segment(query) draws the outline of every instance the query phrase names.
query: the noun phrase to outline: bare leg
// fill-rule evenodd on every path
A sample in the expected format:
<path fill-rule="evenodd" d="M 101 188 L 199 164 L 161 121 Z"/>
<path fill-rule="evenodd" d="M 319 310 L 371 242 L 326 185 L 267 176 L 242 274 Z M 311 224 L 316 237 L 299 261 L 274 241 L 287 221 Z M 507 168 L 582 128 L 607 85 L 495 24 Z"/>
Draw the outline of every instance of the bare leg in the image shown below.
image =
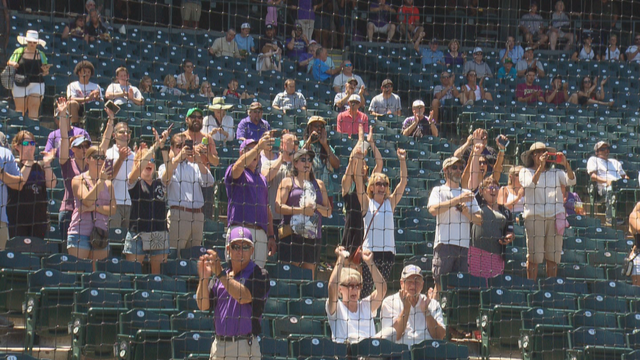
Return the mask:
<path fill-rule="evenodd" d="M 570 50 L 573 47 L 574 35 L 570 33 L 565 33 L 565 38 L 569 40 L 568 41 L 564 49 L 566 52 L 566 50 Z"/>
<path fill-rule="evenodd" d="M 530 261 L 527 261 L 527 278 L 532 280 L 536 280 L 537 278 L 538 266 L 539 265 Z"/>
<path fill-rule="evenodd" d="M 142 264 L 144 261 L 145 255 L 126 254 L 125 257 L 127 261 L 136 262 Z"/>
<path fill-rule="evenodd" d="M 91 259 L 96 260 L 100 260 L 104 259 L 108 257 L 108 251 L 105 247 L 105 249 L 97 250 L 92 250 L 91 253 Z"/>
<path fill-rule="evenodd" d="M 39 110 L 41 102 L 42 97 L 39 95 L 35 94 L 28 96 L 27 100 L 28 116 L 32 119 L 38 119 L 39 117 Z"/>
<path fill-rule="evenodd" d="M 433 117 L 437 124 L 439 117 L 440 100 L 434 98 L 432 101 L 431 106 L 432 111 L 433 110 L 434 115 Z"/>
<path fill-rule="evenodd" d="M 491 94 L 492 93 L 486 92 L 485 93 L 484 99 L 488 101 L 493 101 L 493 98 Z"/>
<path fill-rule="evenodd" d="M 299 266 L 304 269 L 308 269 L 312 271 L 312 279 L 315 279 L 316 264 L 310 263 L 302 262 L 304 263 L 300 263 Z"/>
<path fill-rule="evenodd" d="M 154 274 L 160 274 L 161 266 L 161 264 L 166 262 L 167 260 L 167 254 L 162 254 L 160 255 L 154 255 L 150 257 L 151 273 Z"/>
<path fill-rule="evenodd" d="M 396 25 L 392 24 L 389 24 L 389 28 L 387 40 L 389 43 L 392 40 L 396 30 Z"/>
<path fill-rule="evenodd" d="M 568 100 L 569 103 L 577 105 L 578 103 L 578 95 L 577 93 L 573 93 Z"/>
<path fill-rule="evenodd" d="M 368 23 L 367 26 L 367 38 L 369 42 L 372 42 L 373 37 L 374 33 L 374 24 L 372 23 Z"/>
<path fill-rule="evenodd" d="M 26 104 L 27 98 L 25 97 L 22 97 L 18 98 L 14 98 L 14 100 L 16 112 L 19 112 L 23 115 L 25 115 Z"/>
<path fill-rule="evenodd" d="M 72 100 L 68 102 L 68 109 L 70 116 L 70 123 L 75 124 L 79 123 L 79 108 L 80 106 L 78 102 L 74 100 Z"/>
<path fill-rule="evenodd" d="M 90 254 L 91 250 L 82 249 L 75 247 L 68 249 L 68 253 L 78 258 L 79 259 L 89 259 Z"/>
<path fill-rule="evenodd" d="M 420 35 L 424 30 L 424 28 L 420 26 L 414 31 L 413 36 L 413 42 L 415 43 Z"/>
<path fill-rule="evenodd" d="M 550 49 L 555 51 L 557 43 L 558 39 L 558 33 L 552 31 L 549 36 L 550 42 Z"/>
<path fill-rule="evenodd" d="M 547 277 L 556 277 L 557 275 L 557 263 L 554 262 L 549 260 L 546 260 L 546 267 Z"/>

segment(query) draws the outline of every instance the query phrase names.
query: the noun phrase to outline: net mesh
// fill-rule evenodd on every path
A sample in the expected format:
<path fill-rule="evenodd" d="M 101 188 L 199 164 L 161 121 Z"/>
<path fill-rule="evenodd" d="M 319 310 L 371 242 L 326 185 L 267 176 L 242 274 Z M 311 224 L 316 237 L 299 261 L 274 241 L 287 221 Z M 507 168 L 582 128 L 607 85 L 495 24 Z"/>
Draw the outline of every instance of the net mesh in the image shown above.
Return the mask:
<path fill-rule="evenodd" d="M 18 163 L 2 148 L 0 243 L 0 358 L 115 357 L 124 359 L 225 358 L 260 356 L 271 359 L 344 358 L 422 359 L 511 358 L 638 358 L 638 286 L 633 235 L 637 233 L 640 39 L 635 1 L 398 1 L 312 0 L 290 1 L 45 1 L 1 0 L 0 5 L 0 63 L 17 66 L 15 78 L 3 71 L 0 93 L 0 127 Z M 105 230 L 110 247 L 99 247 L 95 227 Z M 40 53 L 30 48 L 28 30 L 36 30 Z M 249 250 L 258 268 L 246 267 Z"/>

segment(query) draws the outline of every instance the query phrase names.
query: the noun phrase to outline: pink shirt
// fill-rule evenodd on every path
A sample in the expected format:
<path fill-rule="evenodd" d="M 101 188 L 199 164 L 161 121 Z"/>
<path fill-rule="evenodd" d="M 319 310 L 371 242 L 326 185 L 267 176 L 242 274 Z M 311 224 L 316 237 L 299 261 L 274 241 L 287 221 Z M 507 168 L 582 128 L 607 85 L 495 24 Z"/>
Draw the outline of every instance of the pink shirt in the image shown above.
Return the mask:
<path fill-rule="evenodd" d="M 351 115 L 350 111 L 344 111 L 338 115 L 337 120 L 337 131 L 341 133 L 349 135 L 358 134 L 359 130 L 359 124 L 363 124 L 364 132 L 367 133 L 369 132 L 368 116 L 360 111 L 357 112 L 357 117 L 355 121 Z"/>

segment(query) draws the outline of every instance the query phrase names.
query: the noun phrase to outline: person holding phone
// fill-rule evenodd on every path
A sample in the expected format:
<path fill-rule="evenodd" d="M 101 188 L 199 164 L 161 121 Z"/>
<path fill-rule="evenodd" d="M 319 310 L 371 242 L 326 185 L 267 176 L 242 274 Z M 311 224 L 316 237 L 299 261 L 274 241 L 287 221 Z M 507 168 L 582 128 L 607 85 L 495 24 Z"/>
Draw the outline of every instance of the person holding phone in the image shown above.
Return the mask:
<path fill-rule="evenodd" d="M 204 118 L 203 123 L 204 130 L 214 141 L 223 141 L 225 142 L 233 140 L 235 136 L 234 127 L 234 121 L 232 117 L 226 114 L 227 110 L 233 109 L 233 105 L 225 103 L 225 99 L 222 97 L 214 97 L 212 103 L 207 108 L 214 113 L 212 115 L 208 115 Z"/>
<path fill-rule="evenodd" d="M 108 230 L 109 217 L 116 213 L 116 204 L 114 190 L 110 179 L 113 173 L 113 168 L 107 164 L 105 155 L 98 146 L 90 146 L 85 153 L 85 157 L 88 170 L 74 177 L 72 181 L 72 188 L 75 201 L 75 205 L 68 231 L 67 244 L 67 249 L 70 254 L 80 259 L 102 260 L 109 255 L 109 246 L 101 249 L 94 248 L 90 237 L 94 226 L 104 230 Z"/>
<path fill-rule="evenodd" d="M 340 160 L 336 155 L 334 149 L 328 143 L 326 127 L 326 120 L 319 116 L 313 116 L 309 118 L 303 137 L 304 140 L 300 143 L 300 148 L 305 148 L 314 152 L 316 155 L 313 159 L 313 171 L 316 178 L 324 182 L 331 202 L 333 195 L 336 190 L 331 179 L 332 174 L 340 168 Z"/>
<path fill-rule="evenodd" d="M 116 124 L 113 134 L 114 145 L 106 151 L 107 162 L 112 168 L 112 172 L 115 176 L 112 179 L 112 184 L 114 188 L 116 203 L 116 211 L 110 219 L 109 223 L 109 227 L 114 228 L 121 228 L 128 229 L 131 210 L 131 199 L 129 193 L 128 175 L 133 171 L 135 153 L 129 146 L 131 136 L 131 132 L 126 121 L 121 121 Z"/>
<path fill-rule="evenodd" d="M 490 177 L 499 182 L 501 176 L 506 148 L 510 142 L 505 135 L 499 135 L 496 139 L 497 148 L 499 149 L 497 157 L 495 159 L 493 167 L 490 169 L 489 155 L 484 155 L 484 143 L 480 142 L 474 144 L 473 151 L 462 177 L 462 186 L 472 191 L 477 194 L 478 201 L 481 201 L 478 191 L 479 188 L 484 179 Z"/>
<path fill-rule="evenodd" d="M 566 220 L 562 187 L 576 185 L 576 178 L 570 164 L 564 156 L 560 159 L 564 170 L 559 168 L 552 168 L 549 159 L 549 153 L 556 153 L 556 148 L 547 147 L 543 142 L 536 142 L 520 156 L 524 167 L 520 170 L 519 180 L 525 191 L 524 200 L 524 223 L 527 245 L 527 277 L 533 280 L 537 278 L 539 264 L 546 260 L 546 270 L 548 278 L 557 276 L 557 265 L 561 259 L 563 243 L 562 235 Z"/>
<path fill-rule="evenodd" d="M 12 142 L 12 147 L 18 154 L 17 164 L 24 180 L 17 183 L 9 182 L 5 184 L 9 185 L 7 211 L 9 223 L 9 231 L 10 237 L 19 236 L 34 236 L 44 239 L 47 233 L 49 220 L 47 189 L 55 188 L 57 181 L 56 177 L 52 170 L 51 163 L 55 157 L 55 149 L 48 152 L 42 152 L 43 157 L 42 161 L 35 161 L 36 142 L 33 133 L 23 130 L 15 135 Z"/>

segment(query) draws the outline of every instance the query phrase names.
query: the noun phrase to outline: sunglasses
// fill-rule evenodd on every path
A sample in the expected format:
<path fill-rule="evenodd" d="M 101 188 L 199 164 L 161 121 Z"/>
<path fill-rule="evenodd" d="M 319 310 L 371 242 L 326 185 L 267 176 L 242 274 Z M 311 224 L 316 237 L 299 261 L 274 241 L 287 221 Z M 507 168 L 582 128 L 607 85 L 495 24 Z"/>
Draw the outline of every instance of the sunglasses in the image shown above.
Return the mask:
<path fill-rule="evenodd" d="M 36 142 L 32 140 L 33 141 L 24 141 L 22 142 L 22 146 L 35 146 L 36 144 Z"/>
<path fill-rule="evenodd" d="M 81 144 L 79 146 L 75 146 L 76 148 L 85 149 L 85 150 L 89 148 L 91 146 L 88 144 L 85 143 Z"/>
<path fill-rule="evenodd" d="M 386 187 L 390 184 L 387 182 L 376 182 L 375 185 L 377 186 L 381 186 Z"/>
<path fill-rule="evenodd" d="M 499 187 L 495 186 L 490 186 L 486 188 L 484 188 L 489 190 L 491 191 L 495 191 L 499 190 Z"/>
<path fill-rule="evenodd" d="M 102 161 L 106 160 L 106 155 L 92 155 L 91 158 L 95 160 L 102 160 Z"/>
<path fill-rule="evenodd" d="M 243 245 L 234 244 L 230 245 L 230 247 L 232 250 L 237 251 L 242 249 L 243 251 L 247 251 L 251 249 L 253 247 L 250 245 Z"/>
<path fill-rule="evenodd" d="M 345 64 L 344 67 L 351 67 L 354 65 L 350 64 Z"/>
<path fill-rule="evenodd" d="M 346 287 L 352 290 L 360 290 L 362 288 L 362 284 L 341 284 L 341 286 Z"/>
<path fill-rule="evenodd" d="M 473 54 L 475 55 L 483 55 L 483 52 L 477 52 L 475 53 Z"/>
<path fill-rule="evenodd" d="M 311 161 L 312 160 L 308 157 L 302 157 L 297 160 L 303 163 L 310 163 Z"/>
<path fill-rule="evenodd" d="M 117 131 L 117 134 L 121 134 L 128 135 L 132 133 L 131 131 L 125 130 L 124 130 Z"/>
<path fill-rule="evenodd" d="M 251 110 L 251 113 L 261 113 L 264 111 L 262 110 Z"/>
<path fill-rule="evenodd" d="M 464 170 L 464 166 L 460 165 L 451 165 L 449 168 L 452 170 Z"/>
<path fill-rule="evenodd" d="M 446 76 L 441 76 L 441 78 L 446 79 L 451 78 L 452 77 L 448 75 Z"/>

